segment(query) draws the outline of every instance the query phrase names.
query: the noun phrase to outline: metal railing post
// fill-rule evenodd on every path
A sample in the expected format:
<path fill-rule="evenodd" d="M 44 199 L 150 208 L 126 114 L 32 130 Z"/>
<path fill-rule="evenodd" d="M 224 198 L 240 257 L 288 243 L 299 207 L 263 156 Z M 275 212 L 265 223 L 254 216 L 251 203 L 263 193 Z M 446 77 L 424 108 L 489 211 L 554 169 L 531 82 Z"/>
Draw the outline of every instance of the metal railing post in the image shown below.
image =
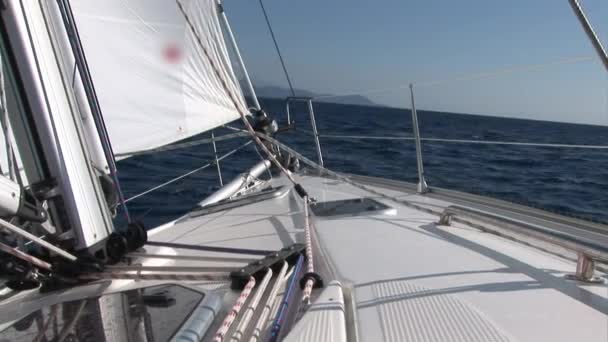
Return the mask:
<path fill-rule="evenodd" d="M 287 125 L 289 125 L 293 122 L 291 122 L 290 113 L 290 102 L 291 102 L 289 98 L 287 98 L 286 101 L 286 111 L 287 121 Z"/>
<path fill-rule="evenodd" d="M 213 148 L 214 158 L 218 174 L 219 184 L 220 182 L 220 187 L 223 187 L 223 182 L 220 164 L 218 158 L 217 150 L 216 145 L 215 139 L 213 131 L 211 131 L 212 146 Z"/>
<path fill-rule="evenodd" d="M 217 4 L 218 6 L 218 10 L 220 13 L 220 17 L 223 22 L 225 27 L 228 34 L 229 40 L 233 48 L 238 63 L 242 70 L 244 75 L 244 79 L 248 89 L 251 95 L 254 107 L 258 110 L 260 110 L 261 106 L 258 100 L 257 95 L 254 88 L 246 67 L 241 55 L 239 48 L 233 33 L 226 14 L 223 7 L 221 0 L 218 0 Z M 238 80 L 234 81 L 238 84 Z"/>
<path fill-rule="evenodd" d="M 410 84 L 411 105 L 412 123 L 414 136 L 415 140 L 416 154 L 418 176 L 417 193 L 423 193 L 428 192 L 428 187 L 424 177 L 424 173 L 422 156 L 421 143 L 417 116 L 417 112 L 415 106 L 413 87 L 413 84 Z"/>
<path fill-rule="evenodd" d="M 315 141 L 317 153 L 318 161 L 320 166 L 324 166 L 324 165 L 321 148 L 319 138 L 319 136 L 316 124 L 312 102 L 311 98 L 307 100 L 309 112 L 311 124 Z"/>

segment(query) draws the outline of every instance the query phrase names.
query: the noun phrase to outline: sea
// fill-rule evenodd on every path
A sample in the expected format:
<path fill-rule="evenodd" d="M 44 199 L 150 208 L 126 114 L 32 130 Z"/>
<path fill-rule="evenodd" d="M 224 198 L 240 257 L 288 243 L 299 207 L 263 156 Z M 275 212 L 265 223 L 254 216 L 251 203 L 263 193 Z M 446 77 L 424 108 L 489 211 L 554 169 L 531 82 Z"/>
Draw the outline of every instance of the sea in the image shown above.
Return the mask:
<path fill-rule="evenodd" d="M 608 222 L 608 171 L 608 149 L 595 149 L 473 144 L 424 141 L 422 147 L 425 174 L 428 185 L 483 195 L 594 221 Z M 416 183 L 417 179 L 415 146 L 412 140 L 384 140 L 326 137 L 330 135 L 365 136 L 412 136 L 411 112 L 407 109 L 325 103 L 313 103 L 319 134 L 327 136 L 320 139 L 325 166 L 336 171 L 387 178 Z M 417 110 L 421 137 L 429 138 L 521 142 L 582 145 L 608 145 L 608 127 Z M 186 148 L 132 157 L 118 162 L 118 171 L 125 198 L 129 199 L 207 164 L 215 158 L 210 143 Z M 219 188 L 219 179 L 216 165 L 210 166 L 129 201 L 127 207 L 132 218 L 143 221 L 147 227 L 154 227 L 185 214 L 206 196 Z M 294 129 L 277 134 L 277 138 L 313 160 L 317 159 L 308 113 L 305 106 L 296 106 L 290 111 L 295 123 Z M 261 159 L 252 143 L 220 162 L 222 180 L 226 183 Z M 282 126 L 286 123 L 285 100 L 261 98 L 262 105 Z M 218 155 L 222 155 L 242 145 L 248 138 L 242 138 L 217 142 Z M 214 130 L 215 137 L 232 132 L 224 128 Z M 124 224 L 124 213 L 118 212 L 117 223 Z M 209 138 L 209 132 L 191 139 Z M 233 126 L 240 126 L 238 120 Z"/>

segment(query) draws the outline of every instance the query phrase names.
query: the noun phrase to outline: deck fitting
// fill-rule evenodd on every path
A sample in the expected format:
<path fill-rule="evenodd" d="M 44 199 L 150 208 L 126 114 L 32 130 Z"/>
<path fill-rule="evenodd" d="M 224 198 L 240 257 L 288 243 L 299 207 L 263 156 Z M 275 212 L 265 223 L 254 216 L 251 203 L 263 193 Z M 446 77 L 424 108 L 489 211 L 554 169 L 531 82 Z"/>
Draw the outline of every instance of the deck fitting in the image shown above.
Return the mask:
<path fill-rule="evenodd" d="M 261 281 L 265 274 L 267 269 L 270 268 L 277 273 L 285 261 L 292 265 L 297 261 L 297 257 L 304 252 L 305 248 L 304 244 L 298 243 L 285 247 L 274 253 L 270 254 L 263 258 L 252 262 L 238 270 L 230 273 L 230 277 L 232 281 L 231 286 L 232 289 L 242 289 L 247 283 L 251 277 L 255 277 L 256 281 Z"/>
<path fill-rule="evenodd" d="M 595 266 L 595 261 L 591 258 L 583 253 L 579 252 L 577 260 L 576 273 L 574 274 L 567 274 L 564 276 L 566 279 L 589 283 L 597 284 L 604 283 L 604 279 L 598 276 L 594 276 Z"/>

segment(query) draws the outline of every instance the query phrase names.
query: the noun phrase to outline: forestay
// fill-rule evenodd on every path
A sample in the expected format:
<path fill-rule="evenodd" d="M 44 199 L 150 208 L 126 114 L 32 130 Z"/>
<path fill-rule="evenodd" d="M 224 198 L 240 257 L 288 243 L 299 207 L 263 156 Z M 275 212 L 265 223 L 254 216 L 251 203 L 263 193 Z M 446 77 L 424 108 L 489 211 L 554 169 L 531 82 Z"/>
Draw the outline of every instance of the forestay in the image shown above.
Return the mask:
<path fill-rule="evenodd" d="M 72 0 L 71 4 L 88 64 L 115 153 L 121 155 L 154 148 L 198 134 L 238 118 L 239 114 L 222 83 L 222 79 L 237 101 L 240 110 L 245 110 L 246 106 L 238 81 L 232 69 L 222 33 L 216 0 L 180 0 L 196 32 L 195 36 L 174 0 Z M 202 52 L 201 43 L 209 53 L 208 57 Z M 220 75 L 212 68 L 210 58 L 215 65 Z"/>

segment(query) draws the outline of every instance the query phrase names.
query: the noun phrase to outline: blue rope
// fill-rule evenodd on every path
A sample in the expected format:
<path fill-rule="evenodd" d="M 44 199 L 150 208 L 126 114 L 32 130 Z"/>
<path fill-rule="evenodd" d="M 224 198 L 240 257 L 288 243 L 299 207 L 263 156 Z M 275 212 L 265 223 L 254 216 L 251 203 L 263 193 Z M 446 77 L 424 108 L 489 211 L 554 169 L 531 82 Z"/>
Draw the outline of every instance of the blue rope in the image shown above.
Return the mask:
<path fill-rule="evenodd" d="M 284 324 L 288 311 L 288 307 L 292 298 L 294 292 L 301 272 L 304 261 L 304 256 L 300 255 L 295 267 L 294 271 L 291 277 L 286 291 L 284 295 L 274 322 L 272 326 L 270 335 L 269 342 L 273 342 L 277 341 L 283 324 Z"/>

